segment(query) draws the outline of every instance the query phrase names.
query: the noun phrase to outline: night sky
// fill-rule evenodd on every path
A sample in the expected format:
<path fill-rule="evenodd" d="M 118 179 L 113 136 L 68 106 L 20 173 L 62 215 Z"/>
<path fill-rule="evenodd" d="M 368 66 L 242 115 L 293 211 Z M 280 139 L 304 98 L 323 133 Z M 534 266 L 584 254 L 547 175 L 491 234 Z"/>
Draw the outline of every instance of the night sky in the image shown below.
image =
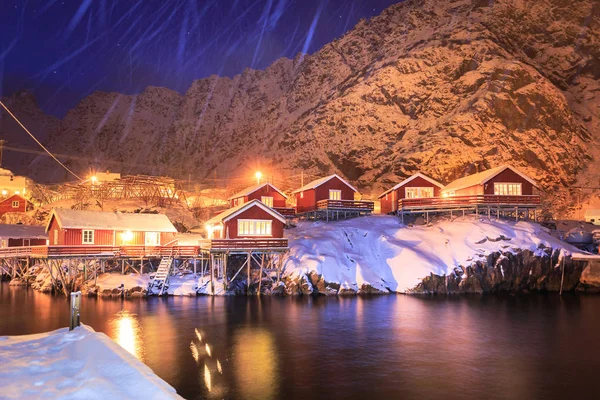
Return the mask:
<path fill-rule="evenodd" d="M 247 67 L 263 69 L 282 55 L 291 58 L 300 52 L 312 53 L 350 29 L 362 18 L 372 17 L 399 0 L 300 0 L 157 0 L 32 0 L 28 1 L 2 0 L 0 11 L 0 97 L 25 89 L 32 91 L 45 112 L 61 116 L 85 96 L 95 91 L 117 91 L 128 94 L 138 93 L 148 86 L 163 86 L 185 93 L 193 80 L 211 75 L 230 76 L 240 73 Z"/>

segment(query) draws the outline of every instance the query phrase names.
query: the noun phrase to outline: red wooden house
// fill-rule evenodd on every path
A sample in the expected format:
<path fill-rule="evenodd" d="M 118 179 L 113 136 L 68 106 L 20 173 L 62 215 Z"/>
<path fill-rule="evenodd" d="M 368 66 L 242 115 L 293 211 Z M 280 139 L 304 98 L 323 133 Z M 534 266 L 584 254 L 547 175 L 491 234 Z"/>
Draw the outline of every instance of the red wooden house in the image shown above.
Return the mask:
<path fill-rule="evenodd" d="M 86 211 L 66 209 L 54 209 L 51 214 L 46 227 L 46 231 L 49 237 L 49 245 L 84 246 L 160 246 L 174 242 L 177 231 L 166 215 L 160 214 L 126 213 L 116 212 Z"/>
<path fill-rule="evenodd" d="M 373 202 L 354 200 L 355 193 L 359 193 L 356 189 L 336 174 L 315 180 L 302 187 L 293 192 L 296 197 L 296 213 L 302 213 L 309 212 L 321 209 L 336 210 L 363 210 L 369 212 L 373 210 Z"/>
<path fill-rule="evenodd" d="M 440 183 L 420 173 L 416 173 L 393 187 L 384 192 L 378 197 L 380 200 L 382 214 L 388 214 L 396 212 L 398 208 L 398 200 L 402 199 L 423 198 L 440 197 L 444 186 Z"/>
<path fill-rule="evenodd" d="M 284 226 L 286 222 L 284 217 L 257 199 L 254 199 L 250 201 L 229 209 L 210 219 L 206 224 L 207 233 L 209 239 L 275 238 L 282 238 Z"/>
<path fill-rule="evenodd" d="M 15 194 L 5 199 L 0 202 L 0 216 L 6 213 L 13 212 L 26 212 L 27 210 L 28 201 L 20 195 Z"/>
<path fill-rule="evenodd" d="M 533 191 L 537 184 L 531 178 L 509 165 L 505 165 L 494 168 L 458 179 L 447 185 L 442 191 L 442 196 L 446 197 L 455 196 L 480 196 L 484 195 L 507 196 L 534 196 Z"/>
<path fill-rule="evenodd" d="M 282 208 L 286 207 L 287 196 L 273 185 L 269 183 L 261 183 L 263 184 L 253 186 L 239 192 L 228 198 L 229 204 L 230 207 L 234 207 L 248 202 L 255 199 L 259 200 L 269 207 L 274 208 Z"/>
<path fill-rule="evenodd" d="M 18 224 L 0 224 L 0 248 L 27 246 L 42 246 L 47 244 L 48 235 L 47 235 L 43 226 L 34 226 Z"/>

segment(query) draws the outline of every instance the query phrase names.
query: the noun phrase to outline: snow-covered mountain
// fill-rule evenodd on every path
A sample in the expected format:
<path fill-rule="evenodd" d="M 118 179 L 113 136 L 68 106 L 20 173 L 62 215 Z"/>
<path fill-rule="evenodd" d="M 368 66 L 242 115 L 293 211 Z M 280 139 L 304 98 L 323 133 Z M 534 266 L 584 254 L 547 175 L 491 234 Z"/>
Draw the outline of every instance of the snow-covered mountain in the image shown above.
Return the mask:
<path fill-rule="evenodd" d="M 361 22 L 349 32 L 312 55 L 298 55 L 294 60 L 280 59 L 263 71 L 247 70 L 233 78 L 212 76 L 194 82 L 184 96 L 166 88 L 150 87 L 138 95 L 97 92 L 84 99 L 59 122 L 49 119 L 49 147 L 56 152 L 83 156 L 66 163 L 77 170 L 87 170 L 91 159 L 104 167 L 128 173 L 157 173 L 187 178 L 190 171 L 194 177 L 240 175 L 252 164 L 287 175 L 302 170 L 311 174 L 340 173 L 358 185 L 368 195 L 419 170 L 445 183 L 467 173 L 508 162 L 534 176 L 551 195 L 563 195 L 576 179 L 597 177 L 600 131 L 600 3 L 593 0 L 409 0 L 390 7 L 379 16 Z M 38 179 L 62 178 L 64 173 L 45 156 L 30 165 L 29 174 Z"/>

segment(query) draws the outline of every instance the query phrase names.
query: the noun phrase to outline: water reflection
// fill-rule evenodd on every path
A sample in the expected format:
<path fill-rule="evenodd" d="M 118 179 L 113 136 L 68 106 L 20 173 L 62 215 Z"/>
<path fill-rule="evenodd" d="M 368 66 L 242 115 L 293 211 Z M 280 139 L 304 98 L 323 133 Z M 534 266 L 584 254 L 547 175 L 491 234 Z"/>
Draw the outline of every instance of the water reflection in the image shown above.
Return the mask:
<path fill-rule="evenodd" d="M 137 315 L 124 310 L 122 310 L 115 315 L 111 325 L 113 326 L 114 338 L 116 342 L 130 353 L 143 362 L 144 360 L 140 325 L 138 320 Z"/>
<path fill-rule="evenodd" d="M 261 328 L 242 328 L 235 332 L 234 339 L 233 354 L 235 355 L 234 362 L 235 379 L 237 384 L 237 388 L 242 398 L 253 399 L 270 399 L 277 398 L 279 377 L 278 374 L 278 359 L 274 356 L 275 352 L 275 345 L 273 334 L 268 330 Z"/>

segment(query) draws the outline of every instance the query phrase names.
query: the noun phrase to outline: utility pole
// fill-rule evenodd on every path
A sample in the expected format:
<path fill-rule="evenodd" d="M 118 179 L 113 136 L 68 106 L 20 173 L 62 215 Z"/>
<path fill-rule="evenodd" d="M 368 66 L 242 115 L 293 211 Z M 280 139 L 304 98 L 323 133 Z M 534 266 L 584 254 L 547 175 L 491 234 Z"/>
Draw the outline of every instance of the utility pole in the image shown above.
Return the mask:
<path fill-rule="evenodd" d="M 0 168 L 2 165 L 2 161 L 3 149 L 5 142 L 5 140 L 0 140 Z"/>

